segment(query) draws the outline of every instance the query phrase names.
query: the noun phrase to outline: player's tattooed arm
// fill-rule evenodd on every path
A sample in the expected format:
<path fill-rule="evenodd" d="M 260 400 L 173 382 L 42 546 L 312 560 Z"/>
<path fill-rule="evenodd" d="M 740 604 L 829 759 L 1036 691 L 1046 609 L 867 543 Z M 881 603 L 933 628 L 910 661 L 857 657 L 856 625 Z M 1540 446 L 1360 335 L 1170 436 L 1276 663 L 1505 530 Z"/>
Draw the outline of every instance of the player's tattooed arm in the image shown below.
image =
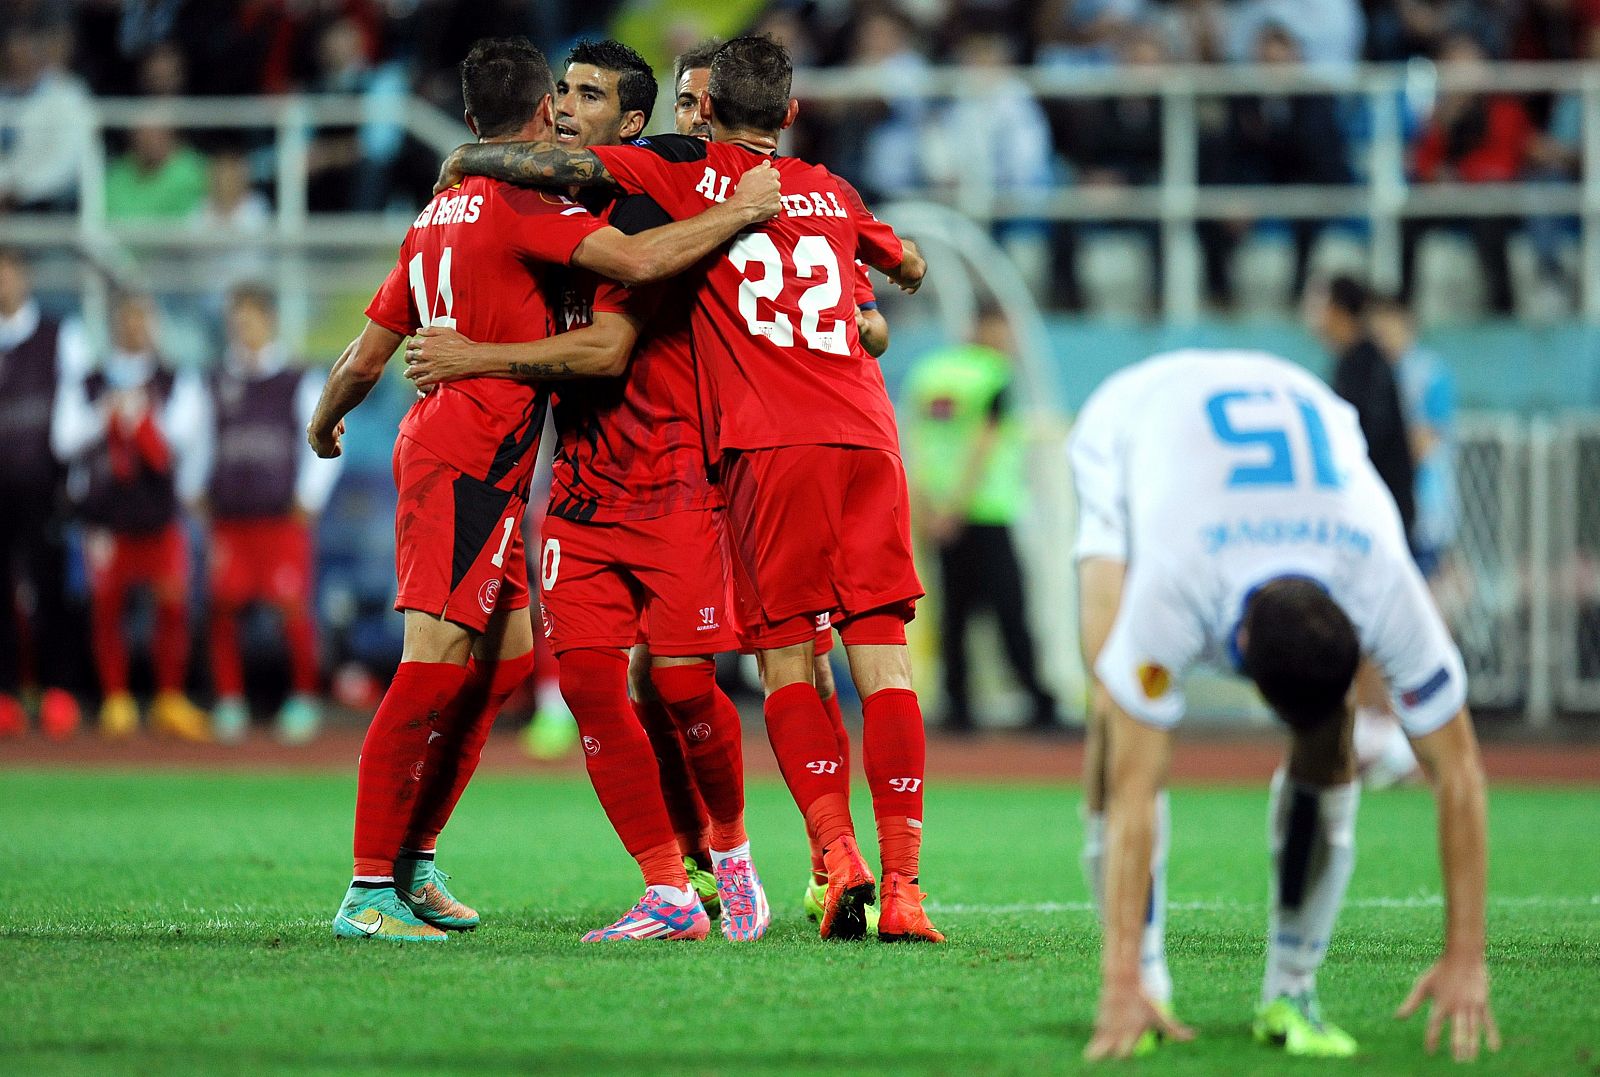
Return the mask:
<path fill-rule="evenodd" d="M 439 192 L 457 185 L 465 175 L 479 175 L 522 186 L 565 188 L 573 186 L 596 186 L 615 185 L 615 181 L 597 154 L 587 149 L 572 149 L 542 142 L 489 142 L 466 144 L 458 147 L 444 160 L 434 191 Z"/>
<path fill-rule="evenodd" d="M 406 377 L 426 392 L 442 383 L 473 377 L 489 377 L 531 382 L 617 376 L 624 372 L 639 334 L 639 323 L 627 315 L 601 310 L 589 326 L 539 340 L 514 343 L 476 343 L 452 329 L 428 326 L 413 336 L 406 346 Z"/>
<path fill-rule="evenodd" d="M 308 442 L 319 457 L 332 458 L 341 455 L 345 416 L 362 402 L 379 379 L 386 364 L 404 338 L 401 334 L 369 321 L 361 335 L 347 347 L 333 366 L 307 429 Z"/>

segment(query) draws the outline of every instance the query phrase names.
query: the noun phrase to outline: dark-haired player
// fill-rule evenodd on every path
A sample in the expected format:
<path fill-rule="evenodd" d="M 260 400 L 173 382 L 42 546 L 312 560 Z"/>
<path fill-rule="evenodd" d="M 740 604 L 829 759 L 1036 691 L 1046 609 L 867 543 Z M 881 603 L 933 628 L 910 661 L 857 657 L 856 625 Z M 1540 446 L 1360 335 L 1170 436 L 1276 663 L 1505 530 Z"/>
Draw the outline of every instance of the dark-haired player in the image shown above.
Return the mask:
<path fill-rule="evenodd" d="M 450 331 L 428 330 L 408 347 L 409 375 L 423 385 L 463 372 L 508 378 L 517 364 L 556 363 L 597 350 L 613 356 L 626 378 L 565 383 L 555 394 L 554 415 L 558 437 L 550 502 L 541 543 L 541 620 L 561 663 L 563 694 L 577 719 L 591 781 L 617 833 L 651 882 L 657 861 L 682 857 L 693 882 L 705 867 L 715 871 L 710 897 L 720 903 L 722 932 L 730 939 L 748 942 L 763 936 L 771 918 L 745 833 L 741 733 L 737 709 L 716 685 L 713 655 L 735 645 L 726 602 L 728 569 L 723 537 L 721 496 L 707 474 L 690 342 L 691 284 L 628 289 L 588 274 L 575 274 L 565 302 L 566 333 L 546 340 L 504 345 L 475 344 Z M 606 40 L 577 45 L 557 86 L 556 134 L 564 146 L 615 145 L 641 134 L 654 102 L 657 86 L 648 64 L 625 44 Z M 692 898 L 653 884 L 651 893 L 676 899 L 660 906 L 648 897 L 616 922 L 585 937 L 592 941 L 678 937 L 660 923 Z M 589 190 L 584 202 L 627 233 L 665 225 L 671 220 L 650 197 Z M 634 706 L 629 703 L 628 651 L 642 637 L 653 652 Z M 683 803 L 691 799 L 706 819 L 682 826 Z"/>
<path fill-rule="evenodd" d="M 784 211 L 710 262 L 697 295 L 692 334 L 710 416 L 706 435 L 717 456 L 728 503 L 737 613 L 743 642 L 758 653 L 765 688 L 767 729 L 788 786 L 824 850 L 829 882 L 820 931 L 824 938 L 860 938 L 876 883 L 857 847 L 838 745 L 813 682 L 817 617 L 830 614 L 838 624 L 864 704 L 866 770 L 877 816 L 884 875 L 880 938 L 943 941 L 924 911 L 918 881 L 926 739 L 912 682 L 904 631 L 922 591 L 911 559 L 907 488 L 893 415 L 880 372 L 860 345 L 852 290 L 857 256 L 908 290 L 918 287 L 927 266 L 916 249 L 866 211 L 854 189 L 820 167 L 776 155 L 778 135 L 795 117 L 789 55 L 768 36 L 735 38 L 716 51 L 701 108 L 714 139 L 660 136 L 628 146 L 575 150 L 540 144 L 461 148 L 445 163 L 445 183 L 467 171 L 536 185 L 607 184 L 650 195 L 677 219 L 722 201 L 734 175 L 754 160 L 772 159 L 784 179 Z"/>
<path fill-rule="evenodd" d="M 407 622 L 402 662 L 368 732 L 359 764 L 353 882 L 333 922 L 336 936 L 441 940 L 440 927 L 473 928 L 477 914 L 451 897 L 433 863 L 433 844 L 472 772 L 498 706 L 528 672 L 532 639 L 520 527 L 535 448 L 547 402 L 542 387 L 501 379 L 472 379 L 444 387 L 414 404 L 396 441 L 398 597 Z M 561 291 L 554 267 L 573 264 L 632 284 L 680 273 L 750 224 L 774 212 L 771 170 L 741 179 L 739 194 L 716 210 L 642 236 L 625 236 L 562 195 L 518 189 L 487 180 L 469 179 L 438 195 L 412 224 L 393 270 L 368 309 L 369 324 L 339 360 L 307 431 L 318 455 L 337 455 L 344 416 L 362 401 L 404 336 L 424 325 L 458 327 L 477 340 L 506 341 L 554 331 Z M 482 140 L 548 138 L 553 134 L 554 82 L 543 56 L 523 39 L 480 40 L 461 66 L 467 125 Z M 586 374 L 581 362 L 531 372 L 551 378 Z M 697 900 L 682 918 L 704 934 L 709 925 Z M 680 862 L 660 880 L 678 890 L 688 884 Z"/>
<path fill-rule="evenodd" d="M 1190 1036 L 1169 1014 L 1171 987 L 1164 954 L 1165 784 L 1172 728 L 1184 715 L 1183 677 L 1190 665 L 1207 659 L 1248 676 L 1289 731 L 1288 759 L 1272 780 L 1269 819 L 1274 870 L 1267 965 L 1254 1035 L 1297 1056 L 1345 1057 L 1357 1050 L 1352 1038 L 1320 1017 L 1315 983 L 1353 867 L 1357 794 L 1347 698 L 1359 660 L 1366 654 L 1390 684 L 1397 712 L 1436 786 L 1446 907 L 1444 954 L 1416 983 L 1401 1015 L 1431 997 L 1430 1051 L 1445 1020 L 1452 1021 L 1455 1057 L 1475 1057 L 1482 1033 L 1497 1047 L 1485 962 L 1485 791 L 1466 695 L 1464 666 L 1409 554 L 1399 516 L 1367 454 L 1354 411 L 1305 370 L 1262 353 L 1189 351 L 1154 358 L 1114 375 L 1088 399 L 1072 437 L 1071 454 L 1080 506 L 1078 546 L 1083 647 L 1097 682 L 1085 771 L 1090 810 L 1084 862 L 1105 923 L 1100 1006 L 1089 1058 L 1124 1056 L 1154 1046 L 1155 1035 Z"/>

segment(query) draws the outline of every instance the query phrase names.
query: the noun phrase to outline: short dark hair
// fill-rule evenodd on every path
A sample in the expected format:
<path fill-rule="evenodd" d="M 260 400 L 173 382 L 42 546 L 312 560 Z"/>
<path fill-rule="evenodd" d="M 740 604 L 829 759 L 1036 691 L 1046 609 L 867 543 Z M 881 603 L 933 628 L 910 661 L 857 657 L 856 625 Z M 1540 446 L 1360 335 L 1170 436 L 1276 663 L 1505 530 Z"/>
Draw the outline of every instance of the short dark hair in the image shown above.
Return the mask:
<path fill-rule="evenodd" d="M 652 68 L 637 51 L 619 41 L 609 39 L 601 41 L 581 40 L 570 52 L 566 61 L 568 66 L 575 64 L 585 64 L 618 74 L 617 89 L 621 112 L 638 111 L 643 113 L 645 125 L 649 123 L 657 93 L 657 84 Z"/>
<path fill-rule="evenodd" d="M 1366 312 L 1371 299 L 1371 292 L 1365 284 L 1353 276 L 1342 274 L 1332 278 L 1327 285 L 1328 301 L 1332 307 L 1356 318 L 1362 317 Z"/>
<path fill-rule="evenodd" d="M 1246 639 L 1241 653 L 1243 669 L 1281 720 L 1296 730 L 1311 731 L 1341 716 L 1360 658 L 1360 641 L 1352 621 L 1318 582 L 1302 577 L 1280 577 L 1258 588 L 1247 602 L 1242 625 Z"/>
<path fill-rule="evenodd" d="M 681 80 L 685 72 L 692 69 L 703 68 L 709 69 L 716 53 L 723 43 L 720 38 L 712 37 L 695 44 L 676 58 L 674 72 L 674 87 Z"/>
<path fill-rule="evenodd" d="M 718 48 L 712 59 L 709 90 L 716 116 L 723 125 L 736 129 L 772 132 L 781 129 L 788 110 L 792 80 L 792 62 L 786 49 L 768 33 L 734 38 Z"/>
<path fill-rule="evenodd" d="M 262 282 L 251 281 L 238 284 L 228 292 L 228 304 L 230 308 L 241 305 L 251 306 L 275 318 L 277 310 L 277 301 L 276 294 L 270 286 Z"/>
<path fill-rule="evenodd" d="M 459 66 L 464 106 L 477 127 L 480 139 L 499 137 L 516 132 L 534 115 L 542 99 L 554 95 L 554 82 L 548 63 L 542 53 L 524 37 L 479 39 Z"/>

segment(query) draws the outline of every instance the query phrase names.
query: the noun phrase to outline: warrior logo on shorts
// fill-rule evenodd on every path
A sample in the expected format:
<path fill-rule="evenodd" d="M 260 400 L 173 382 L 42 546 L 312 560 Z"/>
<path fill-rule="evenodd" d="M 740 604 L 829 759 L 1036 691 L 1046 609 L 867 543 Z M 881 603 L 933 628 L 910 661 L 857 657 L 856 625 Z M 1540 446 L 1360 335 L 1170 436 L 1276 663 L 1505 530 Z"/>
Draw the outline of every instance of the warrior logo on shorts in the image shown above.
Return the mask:
<path fill-rule="evenodd" d="M 594 737 L 586 735 L 582 737 L 582 746 L 585 754 L 592 757 L 597 755 L 600 750 L 600 742 Z"/>
<path fill-rule="evenodd" d="M 696 743 L 701 743 L 706 741 L 710 738 L 712 731 L 708 723 L 701 722 L 690 727 L 687 731 L 687 735 L 690 740 Z"/>
<path fill-rule="evenodd" d="M 541 603 L 540 608 L 541 625 L 543 634 L 547 639 L 553 635 L 554 621 L 553 616 L 545 605 Z"/>
<path fill-rule="evenodd" d="M 480 606 L 485 614 L 492 614 L 497 601 L 500 589 L 500 581 L 496 579 L 488 579 L 480 588 L 478 599 Z"/>

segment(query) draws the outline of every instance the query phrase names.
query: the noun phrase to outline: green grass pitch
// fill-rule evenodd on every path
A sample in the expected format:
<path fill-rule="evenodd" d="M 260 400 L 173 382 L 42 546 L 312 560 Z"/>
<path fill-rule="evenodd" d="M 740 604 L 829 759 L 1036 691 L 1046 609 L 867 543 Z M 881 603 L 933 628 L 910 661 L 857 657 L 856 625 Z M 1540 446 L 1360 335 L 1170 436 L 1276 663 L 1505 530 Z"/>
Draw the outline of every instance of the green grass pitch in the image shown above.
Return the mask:
<path fill-rule="evenodd" d="M 429 947 L 334 942 L 327 923 L 345 887 L 353 777 L 0 772 L 7 852 L 0 901 L 0 1070 L 8 1073 L 295 1072 L 342 1073 L 1077 1073 L 1095 1002 L 1097 938 L 1077 864 L 1077 792 L 1065 787 L 936 784 L 929 793 L 925 878 L 946 948 L 821 943 L 798 912 L 805 858 L 798 817 L 781 788 L 764 782 L 751 791 L 751 832 L 778 919 L 765 942 L 580 946 L 579 933 L 615 916 L 638 895 L 637 877 L 582 780 L 485 777 L 470 791 L 440 849 L 461 894 L 486 914 L 482 930 Z M 1247 1038 L 1262 962 L 1265 892 L 1264 789 L 1181 789 L 1174 794 L 1171 942 L 1179 1012 L 1201 1035 L 1113 1073 L 1456 1072 L 1452 1063 L 1423 1056 L 1421 1018 L 1400 1025 L 1389 1017 L 1416 973 L 1435 956 L 1441 926 L 1431 799 L 1419 789 L 1370 795 L 1361 806 L 1357 877 L 1320 983 L 1325 1009 L 1362 1043 L 1359 1063 L 1290 1063 Z M 1600 814 L 1593 790 L 1496 790 L 1492 796 L 1491 967 L 1505 1050 L 1480 1071 L 1522 1074 L 1600 1073 Z"/>

